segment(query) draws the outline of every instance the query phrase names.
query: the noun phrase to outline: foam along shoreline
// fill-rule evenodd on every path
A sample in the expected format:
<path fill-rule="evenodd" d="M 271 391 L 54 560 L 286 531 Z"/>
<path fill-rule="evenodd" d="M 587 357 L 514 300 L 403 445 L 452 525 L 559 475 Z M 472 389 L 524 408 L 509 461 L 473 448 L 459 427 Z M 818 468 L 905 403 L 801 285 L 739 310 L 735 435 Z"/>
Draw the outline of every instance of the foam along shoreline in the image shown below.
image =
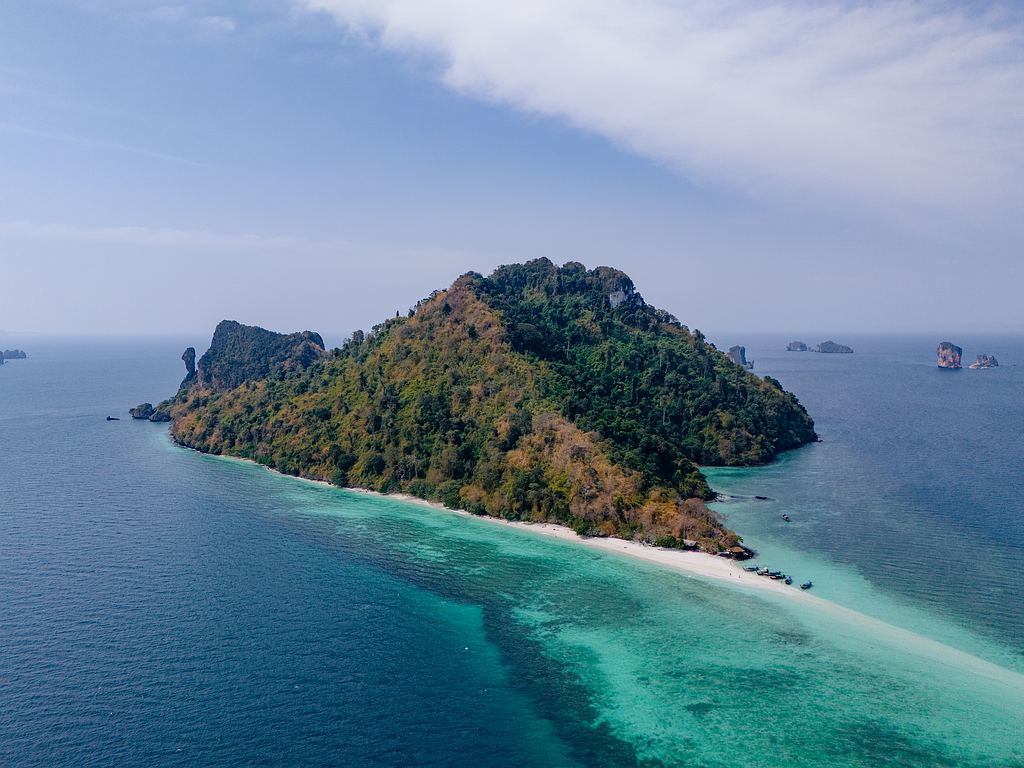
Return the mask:
<path fill-rule="evenodd" d="M 536 523 L 521 521 L 512 521 L 484 515 L 475 515 L 467 511 L 448 507 L 440 503 L 401 493 L 384 494 L 370 489 L 350 487 L 340 488 L 322 480 L 288 475 L 249 459 L 218 454 L 215 458 L 252 465 L 283 477 L 338 490 L 396 500 L 427 507 L 437 511 L 459 515 L 494 524 L 506 526 L 561 540 L 570 541 L 582 546 L 630 556 L 689 574 L 756 590 L 788 595 L 795 598 L 811 598 L 812 596 L 797 588 L 747 572 L 734 561 L 702 552 L 658 548 L 633 541 L 608 537 L 582 537 L 568 527 L 552 523 Z M 187 448 L 205 456 L 213 455 Z"/>
<path fill-rule="evenodd" d="M 325 481 L 287 475 L 249 459 L 221 455 L 217 456 L 194 451 L 205 456 L 254 465 L 279 476 L 336 490 L 368 495 L 428 507 L 435 511 L 464 516 L 489 523 L 511 527 L 521 531 L 575 543 L 581 546 L 642 560 L 693 576 L 718 582 L 736 589 L 747 590 L 769 597 L 782 597 L 793 605 L 809 608 L 816 616 L 831 619 L 837 626 L 832 638 L 856 646 L 876 646 L 880 643 L 926 662 L 949 669 L 950 673 L 971 673 L 987 679 L 994 686 L 1016 697 L 1024 695 L 1024 675 L 951 646 L 851 609 L 791 586 L 746 572 L 735 561 L 700 552 L 664 549 L 616 538 L 581 537 L 570 528 L 552 523 L 530 523 L 477 515 L 403 493 L 383 494 L 369 489 L 337 487 Z"/>
<path fill-rule="evenodd" d="M 701 552 L 654 547 L 633 541 L 609 537 L 582 537 L 568 527 L 553 523 L 541 522 L 513 521 L 482 515 L 474 515 L 464 510 L 453 509 L 438 503 L 399 493 L 383 494 L 363 489 L 348 488 L 354 492 L 375 495 L 430 507 L 437 510 L 457 514 L 554 538 L 573 542 L 581 546 L 622 554 L 702 577 L 735 583 L 752 588 L 803 597 L 806 593 L 777 581 L 771 580 L 746 571 L 733 560 Z"/>

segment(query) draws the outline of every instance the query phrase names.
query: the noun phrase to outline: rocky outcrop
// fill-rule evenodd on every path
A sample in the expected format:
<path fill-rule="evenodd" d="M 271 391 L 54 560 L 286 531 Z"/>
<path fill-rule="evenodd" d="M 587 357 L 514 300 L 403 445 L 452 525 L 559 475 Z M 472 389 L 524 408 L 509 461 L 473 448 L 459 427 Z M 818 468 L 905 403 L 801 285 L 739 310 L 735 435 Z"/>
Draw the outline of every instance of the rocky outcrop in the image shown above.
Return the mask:
<path fill-rule="evenodd" d="M 180 387 L 185 388 L 191 385 L 197 379 L 196 358 L 196 352 L 195 348 L 190 346 L 186 348 L 182 355 L 182 359 L 185 364 L 187 373 L 185 378 L 181 382 Z"/>
<path fill-rule="evenodd" d="M 23 359 L 27 359 L 27 354 L 23 350 L 17 349 L 5 349 L 0 355 L 4 360 Z"/>
<path fill-rule="evenodd" d="M 130 409 L 129 412 L 133 419 L 142 420 L 148 420 L 154 422 L 166 422 L 171 420 L 170 416 L 166 411 L 161 408 L 155 408 L 152 404 L 147 402 Z"/>
<path fill-rule="evenodd" d="M 278 373 L 305 369 L 324 354 L 324 344 L 320 335 L 310 331 L 288 334 L 277 333 L 253 326 L 247 326 L 234 321 L 224 320 L 216 327 L 210 347 L 199 360 L 196 380 L 202 387 L 222 391 L 228 391 L 247 381 L 267 378 Z"/>
<path fill-rule="evenodd" d="M 948 341 L 943 341 L 936 347 L 937 361 L 938 368 L 949 369 L 961 369 L 962 348 L 953 344 Z"/>
<path fill-rule="evenodd" d="M 151 403 L 145 402 L 129 410 L 129 413 L 133 419 L 147 420 L 154 414 L 154 407 Z"/>
<path fill-rule="evenodd" d="M 997 360 L 994 356 L 982 353 L 982 354 L 977 355 L 976 361 L 969 366 L 970 369 L 983 369 L 995 367 L 999 365 Z"/>
<path fill-rule="evenodd" d="M 747 367 L 748 363 L 745 354 L 745 347 L 740 345 L 730 347 L 727 355 L 730 360 L 740 366 Z"/>
<path fill-rule="evenodd" d="M 824 353 L 852 354 L 854 351 L 851 347 L 828 340 L 820 343 L 813 348 L 813 352 Z"/>
<path fill-rule="evenodd" d="M 792 341 L 787 345 L 786 350 L 789 351 L 805 352 L 808 351 L 808 345 L 801 341 Z"/>

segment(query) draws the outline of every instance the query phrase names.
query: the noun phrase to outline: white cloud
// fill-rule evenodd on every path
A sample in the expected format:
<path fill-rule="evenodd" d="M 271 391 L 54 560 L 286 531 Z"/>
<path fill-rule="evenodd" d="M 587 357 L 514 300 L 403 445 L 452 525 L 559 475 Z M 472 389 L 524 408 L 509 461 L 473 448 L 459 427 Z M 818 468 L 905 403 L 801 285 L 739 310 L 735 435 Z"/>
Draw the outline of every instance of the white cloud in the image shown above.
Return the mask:
<path fill-rule="evenodd" d="M 978 15 L 921 0 L 883 3 L 840 3 L 634 0 L 520 0 L 502 4 L 449 0 L 293 0 L 306 8 L 330 13 L 345 29 L 367 35 L 388 51 L 426 56 L 439 63 L 438 75 L 448 87 L 469 96 L 566 121 L 701 181 L 730 185 L 753 195 L 856 204 L 900 214 L 924 210 L 967 213 L 1019 207 L 1024 169 L 1024 33 L 1019 25 L 991 14 Z"/>

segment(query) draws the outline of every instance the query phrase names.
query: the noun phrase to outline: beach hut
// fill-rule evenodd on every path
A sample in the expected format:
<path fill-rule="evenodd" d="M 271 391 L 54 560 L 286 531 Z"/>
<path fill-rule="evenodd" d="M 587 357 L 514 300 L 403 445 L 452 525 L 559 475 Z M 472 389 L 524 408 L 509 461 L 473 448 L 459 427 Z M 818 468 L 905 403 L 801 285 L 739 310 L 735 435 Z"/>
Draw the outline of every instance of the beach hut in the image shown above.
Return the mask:
<path fill-rule="evenodd" d="M 729 548 L 727 551 L 737 560 L 745 560 L 752 556 L 752 551 L 742 546 L 737 545 Z"/>

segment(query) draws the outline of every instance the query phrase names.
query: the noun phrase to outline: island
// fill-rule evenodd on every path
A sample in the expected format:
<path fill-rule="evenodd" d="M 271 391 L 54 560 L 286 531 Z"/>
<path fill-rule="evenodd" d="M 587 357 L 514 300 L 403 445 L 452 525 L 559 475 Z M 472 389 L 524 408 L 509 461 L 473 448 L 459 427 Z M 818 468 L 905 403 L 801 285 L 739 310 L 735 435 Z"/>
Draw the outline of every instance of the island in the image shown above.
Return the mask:
<path fill-rule="evenodd" d="M 941 369 L 961 369 L 962 348 L 948 341 L 944 341 L 939 343 L 936 349 L 937 361 L 937 366 Z"/>
<path fill-rule="evenodd" d="M 752 367 L 752 364 L 748 362 L 745 355 L 746 351 L 745 347 L 737 345 L 738 346 L 733 346 L 728 350 L 727 357 L 736 364 L 746 368 Z"/>
<path fill-rule="evenodd" d="M 994 356 L 983 353 L 978 355 L 975 362 L 969 365 L 969 369 L 986 369 L 996 367 L 999 365 L 997 360 Z"/>
<path fill-rule="evenodd" d="M 605 266 L 589 270 L 574 261 L 561 266 L 540 259 L 501 267 L 487 277 L 471 272 L 416 304 L 407 315 L 387 319 L 368 332 L 355 331 L 340 348 L 325 349 L 321 336 L 310 331 L 282 334 L 232 321 L 221 322 L 193 374 L 186 351 L 187 375 L 176 395 L 152 410 L 171 417 L 170 435 L 179 444 L 207 453 L 248 459 L 289 475 L 384 493 L 401 493 L 477 514 L 512 520 L 560 523 L 582 535 L 618 537 L 657 545 L 744 556 L 740 538 L 705 503 L 715 497 L 698 465 L 746 466 L 770 461 L 780 453 L 816 440 L 813 421 L 794 396 L 771 377 L 759 377 L 734 364 L 699 332 L 690 330 L 669 313 L 646 303 L 626 273 Z"/>
<path fill-rule="evenodd" d="M 813 349 L 814 352 L 821 353 L 844 354 L 851 354 L 855 351 L 851 347 L 828 340 L 817 344 Z"/>
<path fill-rule="evenodd" d="M 787 344 L 786 351 L 804 352 L 808 351 L 808 345 L 801 341 L 793 341 Z"/>
<path fill-rule="evenodd" d="M 16 349 L 7 349 L 0 352 L 0 362 L 5 360 L 26 359 L 28 357 L 24 350 Z"/>

